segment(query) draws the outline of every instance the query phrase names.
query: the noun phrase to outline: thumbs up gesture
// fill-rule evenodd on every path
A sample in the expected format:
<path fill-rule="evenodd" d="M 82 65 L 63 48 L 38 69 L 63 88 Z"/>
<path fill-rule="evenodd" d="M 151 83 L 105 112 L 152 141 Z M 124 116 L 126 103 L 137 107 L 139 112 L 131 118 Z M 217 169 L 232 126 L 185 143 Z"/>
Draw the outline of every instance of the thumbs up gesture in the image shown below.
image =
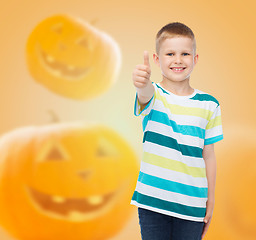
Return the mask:
<path fill-rule="evenodd" d="M 151 72 L 151 70 L 149 62 L 149 56 L 147 51 L 144 51 L 144 64 L 142 64 L 136 65 L 136 66 L 133 72 L 133 83 L 136 88 L 145 88 L 149 83 L 151 84 L 150 78 Z"/>

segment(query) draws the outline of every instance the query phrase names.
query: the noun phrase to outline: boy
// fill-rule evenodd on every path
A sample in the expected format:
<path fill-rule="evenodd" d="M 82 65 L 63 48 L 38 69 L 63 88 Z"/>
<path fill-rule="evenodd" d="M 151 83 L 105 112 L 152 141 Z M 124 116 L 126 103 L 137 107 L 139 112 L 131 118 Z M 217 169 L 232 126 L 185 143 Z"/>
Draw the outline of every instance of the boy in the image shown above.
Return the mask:
<path fill-rule="evenodd" d="M 137 90 L 135 99 L 134 112 L 135 116 L 141 115 L 143 130 L 143 157 L 136 187 L 130 203 L 137 206 L 142 240 L 201 240 L 207 232 L 212 216 L 215 199 L 216 161 L 214 150 L 214 143 L 223 139 L 220 105 L 216 98 L 200 90 L 192 88 L 189 83 L 190 75 L 198 60 L 198 54 L 196 54 L 196 43 L 194 35 L 191 29 L 182 23 L 174 22 L 166 25 L 160 29 L 156 36 L 156 52 L 153 56 L 154 62 L 160 67 L 162 74 L 162 79 L 160 83 L 150 82 L 150 76 L 151 72 L 150 67 L 148 53 L 144 51 L 144 64 L 137 65 L 133 73 L 133 83 Z"/>

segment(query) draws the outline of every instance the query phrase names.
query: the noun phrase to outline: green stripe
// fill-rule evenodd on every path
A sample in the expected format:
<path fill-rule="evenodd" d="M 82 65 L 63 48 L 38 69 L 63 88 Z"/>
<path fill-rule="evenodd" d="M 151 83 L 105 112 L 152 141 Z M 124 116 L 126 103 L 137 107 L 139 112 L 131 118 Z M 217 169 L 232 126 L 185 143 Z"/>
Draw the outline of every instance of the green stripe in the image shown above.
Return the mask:
<path fill-rule="evenodd" d="M 134 193 L 132 197 L 132 201 L 133 200 L 141 204 L 142 204 L 156 208 L 177 213 L 180 214 L 195 217 L 205 217 L 206 209 L 207 208 L 198 207 L 194 207 L 188 206 L 181 204 L 167 201 L 160 199 L 159 199 L 142 194 L 136 191 L 134 191 Z"/>
<path fill-rule="evenodd" d="M 178 144 L 177 140 L 171 137 L 167 136 L 157 133 L 149 131 L 147 131 L 144 133 L 143 140 L 143 144 L 145 141 L 155 143 L 159 145 L 171 148 L 181 152 L 184 155 L 194 157 L 202 157 L 202 148 L 198 147 L 190 146 L 182 144 Z"/>
<path fill-rule="evenodd" d="M 205 168 L 194 167 L 188 166 L 184 163 L 174 160 L 160 156 L 151 153 L 145 152 L 143 152 L 143 157 L 142 161 L 160 167 L 178 172 L 184 173 L 191 176 L 196 177 L 206 177 L 206 173 Z"/>
<path fill-rule="evenodd" d="M 221 115 L 217 116 L 213 119 L 210 120 L 207 125 L 205 129 L 207 129 L 205 130 L 213 128 L 220 125 L 221 125 L 221 116 L 219 116 Z"/>

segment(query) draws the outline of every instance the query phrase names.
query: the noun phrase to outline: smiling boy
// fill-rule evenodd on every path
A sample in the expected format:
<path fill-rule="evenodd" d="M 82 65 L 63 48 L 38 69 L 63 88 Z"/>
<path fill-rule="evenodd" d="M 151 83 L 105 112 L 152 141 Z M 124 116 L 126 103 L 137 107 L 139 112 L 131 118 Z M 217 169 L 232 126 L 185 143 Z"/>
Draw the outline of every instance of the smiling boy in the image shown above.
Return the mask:
<path fill-rule="evenodd" d="M 156 51 L 153 55 L 154 62 L 160 67 L 163 79 L 160 83 L 150 82 L 151 73 L 148 52 L 144 51 L 144 64 L 137 65 L 133 72 L 133 84 L 137 88 L 134 109 L 135 116 L 141 115 L 143 131 L 143 156 L 136 188 L 131 200 L 131 204 L 138 206 L 139 223 L 143 240 L 198 240 L 204 237 L 208 229 L 212 217 L 215 200 L 216 164 L 216 159 L 213 144 L 223 139 L 220 105 L 216 98 L 206 92 L 190 87 L 190 76 L 198 60 L 198 55 L 196 51 L 196 41 L 192 30 L 183 23 L 175 22 L 166 25 L 160 29 L 156 36 Z"/>

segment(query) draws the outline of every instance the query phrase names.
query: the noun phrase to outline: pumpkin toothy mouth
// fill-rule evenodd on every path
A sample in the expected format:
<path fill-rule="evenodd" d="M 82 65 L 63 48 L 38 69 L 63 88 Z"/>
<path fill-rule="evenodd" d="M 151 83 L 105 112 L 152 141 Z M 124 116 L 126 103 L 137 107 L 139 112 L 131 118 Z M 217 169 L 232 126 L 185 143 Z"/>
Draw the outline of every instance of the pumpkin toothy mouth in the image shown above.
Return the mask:
<path fill-rule="evenodd" d="M 57 218 L 66 219 L 70 221 L 81 221 L 90 220 L 95 218 L 103 214 L 109 210 L 115 204 L 118 197 L 122 191 L 123 187 L 115 191 L 108 193 L 104 195 L 95 195 L 84 198 L 68 198 L 46 194 L 38 191 L 33 188 L 29 187 L 27 189 L 31 199 L 38 210 L 43 210 L 43 212 Z"/>
<path fill-rule="evenodd" d="M 46 70 L 56 77 L 61 78 L 62 78 L 73 81 L 78 80 L 85 77 L 92 69 L 89 67 L 79 68 L 72 65 L 68 65 L 60 62 L 58 61 L 52 56 L 48 54 L 44 51 L 38 46 L 37 49 L 37 54 L 39 57 L 41 63 Z"/>

